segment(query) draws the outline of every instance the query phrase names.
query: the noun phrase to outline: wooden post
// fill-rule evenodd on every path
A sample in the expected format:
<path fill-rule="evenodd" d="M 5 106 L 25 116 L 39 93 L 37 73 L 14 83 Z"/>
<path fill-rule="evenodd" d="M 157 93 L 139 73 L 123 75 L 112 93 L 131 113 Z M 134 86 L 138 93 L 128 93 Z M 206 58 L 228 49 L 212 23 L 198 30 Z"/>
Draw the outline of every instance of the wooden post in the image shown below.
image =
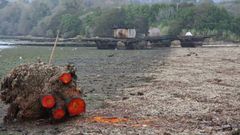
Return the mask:
<path fill-rule="evenodd" d="M 49 63 L 48 64 L 50 65 L 52 61 L 55 50 L 56 46 L 57 46 L 57 42 L 59 37 L 59 32 L 58 30 L 57 35 L 53 48 L 49 59 Z"/>

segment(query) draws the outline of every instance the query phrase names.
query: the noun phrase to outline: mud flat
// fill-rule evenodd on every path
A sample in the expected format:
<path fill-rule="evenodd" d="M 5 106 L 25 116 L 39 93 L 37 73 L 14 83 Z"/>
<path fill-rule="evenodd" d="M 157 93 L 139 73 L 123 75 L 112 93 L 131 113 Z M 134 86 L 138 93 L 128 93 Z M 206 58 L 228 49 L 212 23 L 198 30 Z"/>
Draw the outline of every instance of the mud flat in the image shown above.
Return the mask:
<path fill-rule="evenodd" d="M 88 49 L 82 50 L 77 50 L 73 57 L 67 57 L 64 59 L 57 59 L 56 64 L 60 65 L 69 62 L 74 63 L 78 68 L 79 84 L 83 88 L 85 98 L 88 106 L 86 115 L 74 118 L 63 123 L 50 123 L 46 120 L 22 122 L 18 122 L 11 124 L 0 124 L 0 134 L 28 134 L 32 135 L 39 134 L 58 134 L 62 135 L 69 134 L 87 134 L 98 135 L 137 134 L 145 135 L 150 134 L 154 135 L 159 134 L 231 134 L 240 128 L 240 48 L 164 48 L 157 50 L 139 50 L 109 51 Z M 0 105 L 1 119 L 5 108 L 1 103 Z"/>

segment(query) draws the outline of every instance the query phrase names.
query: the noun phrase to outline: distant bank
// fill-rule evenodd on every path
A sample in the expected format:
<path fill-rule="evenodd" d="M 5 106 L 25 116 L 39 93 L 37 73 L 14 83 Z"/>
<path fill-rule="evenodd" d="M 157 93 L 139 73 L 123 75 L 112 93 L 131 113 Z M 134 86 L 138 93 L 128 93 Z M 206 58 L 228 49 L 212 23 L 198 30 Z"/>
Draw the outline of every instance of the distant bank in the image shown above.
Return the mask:
<path fill-rule="evenodd" d="M 55 42 L 55 38 L 36 37 L 22 36 L 0 36 L 0 45 L 8 45 L 25 46 L 53 46 L 54 42 Z M 58 41 L 58 46 L 75 47 L 96 47 L 96 45 L 94 43 L 90 42 L 84 42 L 79 39 L 74 38 L 64 39 L 60 38 Z"/>

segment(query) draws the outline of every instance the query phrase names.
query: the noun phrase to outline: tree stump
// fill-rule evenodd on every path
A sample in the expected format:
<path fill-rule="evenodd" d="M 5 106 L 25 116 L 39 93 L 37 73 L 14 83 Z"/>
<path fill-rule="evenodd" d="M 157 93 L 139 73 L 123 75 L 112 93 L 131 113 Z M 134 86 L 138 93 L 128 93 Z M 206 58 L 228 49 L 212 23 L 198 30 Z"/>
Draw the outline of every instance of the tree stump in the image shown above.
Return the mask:
<path fill-rule="evenodd" d="M 33 64 L 27 64 L 21 65 L 13 69 L 1 82 L 1 86 L 0 90 L 1 94 L 0 96 L 2 101 L 7 104 L 10 104 L 7 114 L 4 119 L 5 122 L 16 120 L 24 120 L 44 118 L 52 118 L 57 120 L 65 118 L 67 116 L 74 116 L 79 115 L 85 112 L 85 102 L 81 98 L 81 93 L 80 89 L 77 85 L 76 81 L 77 77 L 75 73 L 77 69 L 72 65 L 68 65 L 64 67 L 58 66 L 49 65 L 44 63 L 37 63 Z"/>

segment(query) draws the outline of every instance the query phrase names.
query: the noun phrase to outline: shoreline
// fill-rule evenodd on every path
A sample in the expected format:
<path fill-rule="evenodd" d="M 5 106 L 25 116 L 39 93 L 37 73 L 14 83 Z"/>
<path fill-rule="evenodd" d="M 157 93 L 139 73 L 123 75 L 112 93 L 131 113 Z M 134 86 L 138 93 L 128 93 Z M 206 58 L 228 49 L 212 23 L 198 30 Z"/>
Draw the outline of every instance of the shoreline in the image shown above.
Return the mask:
<path fill-rule="evenodd" d="M 54 45 L 56 39 L 54 38 L 37 37 L 25 36 L 4 36 L 0 35 L 0 45 L 6 45 L 23 46 L 48 46 L 50 47 Z M 81 41 L 80 39 L 74 38 L 66 38 L 68 39 L 59 38 L 57 45 L 63 47 L 96 47 L 96 44 L 92 42 Z"/>
<path fill-rule="evenodd" d="M 116 133 L 123 134 L 128 134 L 135 133 L 137 129 L 139 134 L 230 134 L 235 130 L 239 129 L 240 113 L 239 107 L 240 103 L 238 86 L 240 79 L 238 59 L 240 48 L 165 48 L 157 50 L 138 50 L 126 51 L 102 50 L 83 48 L 75 50 L 74 48 L 59 48 L 55 56 L 55 65 L 63 65 L 71 61 L 78 69 L 77 74 L 79 78 L 78 82 L 83 92 L 83 98 L 86 99 L 87 107 L 87 112 L 84 116 L 80 116 L 70 120 L 57 124 L 48 124 L 48 120 L 32 121 L 28 121 L 21 123 L 16 123 L 5 125 L 0 122 L 0 133 L 7 134 L 48 134 L 52 135 L 56 134 L 68 134 L 73 131 L 77 133 L 88 134 L 95 134 L 100 132 L 104 134 L 112 134 Z M 8 49 L 3 56 L 2 65 L 7 67 L 1 72 L 6 74 L 6 70 L 11 69 L 15 65 L 8 65 L 16 61 L 20 63 L 18 58 L 20 54 L 27 63 L 32 57 L 45 56 L 48 60 L 49 48 L 44 48 L 20 47 L 17 49 Z M 128 120 L 118 123 L 109 124 L 91 120 L 96 117 L 117 118 L 124 118 Z M 1 118 L 2 118 L 6 108 L 0 103 Z M 22 51 L 26 49 L 31 54 L 27 54 Z M 11 56 L 16 53 L 15 57 Z"/>
<path fill-rule="evenodd" d="M 52 47 L 54 44 L 54 42 L 39 42 L 23 41 L 12 41 L 8 42 L 2 42 L 1 41 L 0 46 L 41 46 Z M 79 42 L 59 42 L 58 41 L 57 46 L 64 47 L 95 47 L 97 46 L 93 43 Z"/>
<path fill-rule="evenodd" d="M 0 35 L 0 45 L 5 45 L 24 46 L 49 46 L 49 47 L 53 46 L 56 39 L 55 38 L 41 37 L 23 36 L 8 36 Z M 65 38 L 59 38 L 57 45 L 57 46 L 64 47 L 97 47 L 96 43 L 92 41 L 85 41 L 84 39 L 76 38 L 69 38 L 63 39 Z M 204 41 L 202 46 L 201 47 L 206 48 L 210 48 L 229 47 L 240 47 L 240 43 L 227 41 Z M 162 48 L 164 47 L 158 46 L 157 48 Z M 152 49 L 156 49 L 155 48 L 154 46 Z"/>

